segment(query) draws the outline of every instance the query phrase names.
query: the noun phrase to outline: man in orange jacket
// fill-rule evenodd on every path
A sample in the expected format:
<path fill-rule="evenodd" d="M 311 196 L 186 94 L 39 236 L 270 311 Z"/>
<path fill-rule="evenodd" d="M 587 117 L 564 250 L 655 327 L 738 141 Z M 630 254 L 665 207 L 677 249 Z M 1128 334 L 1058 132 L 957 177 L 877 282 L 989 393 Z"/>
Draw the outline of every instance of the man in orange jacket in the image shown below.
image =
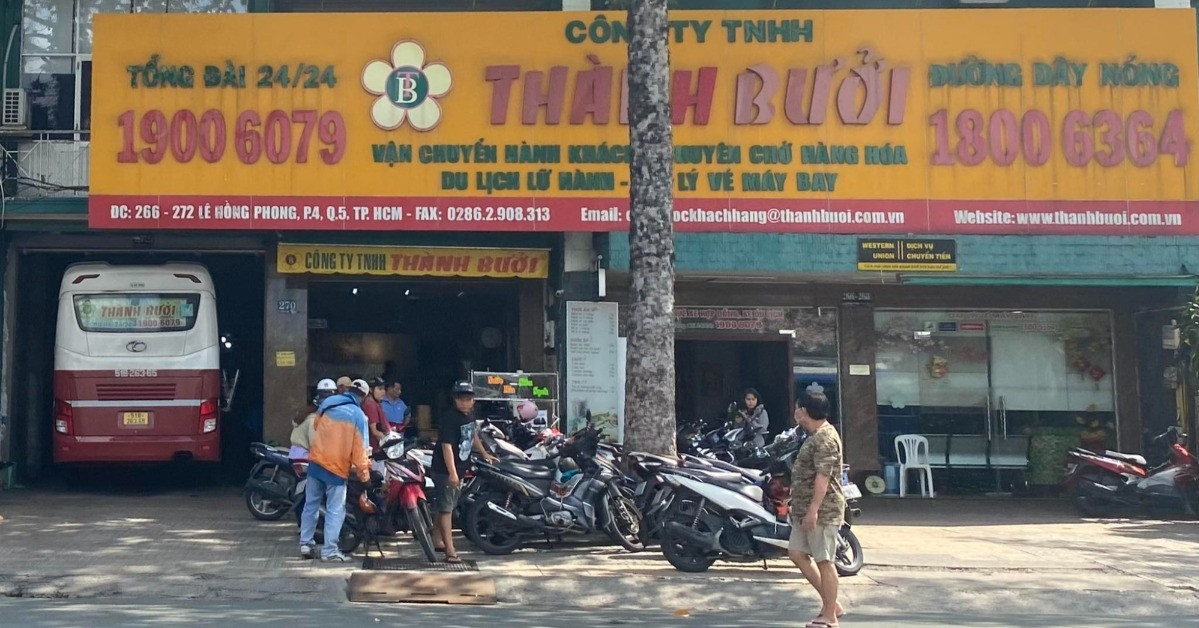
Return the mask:
<path fill-rule="evenodd" d="M 345 516 L 347 482 L 352 471 L 362 483 L 370 480 L 369 443 L 367 419 L 361 408 L 362 401 L 369 393 L 369 385 L 363 380 L 354 380 L 348 392 L 329 397 L 318 407 L 310 451 L 304 510 L 301 523 L 301 558 L 311 559 L 315 557 L 314 537 L 321 504 L 325 505 L 324 545 L 320 554 L 322 561 L 345 562 L 351 560 L 338 549 L 338 541 Z"/>

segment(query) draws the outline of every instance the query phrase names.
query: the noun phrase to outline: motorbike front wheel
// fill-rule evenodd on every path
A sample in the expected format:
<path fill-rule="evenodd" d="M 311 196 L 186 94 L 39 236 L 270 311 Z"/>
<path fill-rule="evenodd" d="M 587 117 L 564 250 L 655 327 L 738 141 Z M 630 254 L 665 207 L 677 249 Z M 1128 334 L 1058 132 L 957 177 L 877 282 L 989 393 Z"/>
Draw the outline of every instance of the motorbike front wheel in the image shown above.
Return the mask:
<path fill-rule="evenodd" d="M 348 512 L 341 528 L 338 541 L 338 549 L 343 553 L 347 555 L 351 554 L 359 547 L 362 542 L 362 535 L 359 531 L 359 522 L 356 516 Z M 323 516 L 319 526 L 323 529 Z"/>
<path fill-rule="evenodd" d="M 1110 516 L 1116 509 L 1118 505 L 1116 501 L 1106 496 L 1093 495 L 1090 491 L 1100 489 L 1091 489 L 1081 488 L 1076 498 L 1076 505 L 1085 517 L 1104 518 Z M 1109 476 L 1098 473 L 1085 473 L 1080 477 L 1080 481 L 1106 485 L 1111 485 L 1112 481 Z"/>
<path fill-rule="evenodd" d="M 703 548 L 696 547 L 685 539 L 677 538 L 671 532 L 670 527 L 664 525 L 660 533 L 662 551 L 667 561 L 679 571 L 690 573 L 700 573 L 706 571 L 716 561 L 716 557 L 707 554 Z M 667 515 L 663 520 L 677 522 L 690 527 L 694 521 L 697 532 L 712 533 L 704 520 L 685 515 L 678 509 L 677 503 L 674 512 Z"/>
<path fill-rule="evenodd" d="M 645 549 L 645 544 L 642 540 L 640 526 L 642 518 L 640 513 L 632 499 L 622 494 L 617 499 L 608 494 L 607 499 L 608 519 L 605 531 L 609 537 L 630 552 L 638 552 Z"/>
<path fill-rule="evenodd" d="M 839 532 L 836 554 L 834 561 L 839 577 L 847 577 L 857 575 L 864 566 L 864 558 L 861 545 L 855 534 L 847 526 L 843 526 Z"/>
<path fill-rule="evenodd" d="M 427 507 L 421 508 L 422 502 L 407 511 L 408 522 L 413 534 L 421 548 L 427 561 L 431 563 L 436 561 L 436 553 L 431 534 L 432 524 L 429 520 Z"/>
<path fill-rule="evenodd" d="M 509 554 L 521 546 L 522 541 L 517 524 L 494 512 L 487 506 L 491 502 L 501 506 L 505 500 L 503 496 L 496 494 L 476 495 L 467 510 L 464 530 L 469 529 L 466 535 L 484 552 L 491 555 L 504 555 Z"/>
<path fill-rule="evenodd" d="M 266 521 L 276 521 L 283 518 L 289 510 L 290 505 L 283 501 L 275 500 L 254 489 L 246 488 L 245 492 L 245 503 L 252 516 L 259 520 Z M 271 478 L 271 468 L 262 468 L 252 479 L 260 480 L 264 482 L 269 481 L 280 486 L 281 492 L 290 492 L 290 486 Z"/>

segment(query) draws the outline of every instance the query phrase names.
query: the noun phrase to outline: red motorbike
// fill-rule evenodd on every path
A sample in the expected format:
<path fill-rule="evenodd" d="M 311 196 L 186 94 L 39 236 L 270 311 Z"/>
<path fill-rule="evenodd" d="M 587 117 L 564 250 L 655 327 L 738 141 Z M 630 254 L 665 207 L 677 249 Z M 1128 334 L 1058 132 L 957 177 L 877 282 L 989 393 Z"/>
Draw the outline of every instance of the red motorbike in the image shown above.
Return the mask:
<path fill-rule="evenodd" d="M 1086 516 L 1105 517 L 1121 507 L 1141 507 L 1164 508 L 1183 511 L 1189 515 L 1196 515 L 1199 504 L 1199 460 L 1184 448 L 1185 436 L 1174 425 L 1153 440 L 1149 449 L 1164 452 L 1165 463 L 1150 467 L 1144 456 L 1108 451 L 1100 453 L 1078 448 L 1068 452 L 1065 483 L 1067 488 L 1074 491 L 1078 508 Z"/>
<path fill-rule="evenodd" d="M 384 498 L 384 522 L 393 529 L 410 529 L 428 562 L 436 562 L 436 554 L 431 533 L 433 525 L 425 490 L 426 483 L 421 451 L 414 448 L 407 448 L 401 436 L 395 433 L 386 437 L 373 458 L 384 462 L 385 471 L 383 484 Z"/>

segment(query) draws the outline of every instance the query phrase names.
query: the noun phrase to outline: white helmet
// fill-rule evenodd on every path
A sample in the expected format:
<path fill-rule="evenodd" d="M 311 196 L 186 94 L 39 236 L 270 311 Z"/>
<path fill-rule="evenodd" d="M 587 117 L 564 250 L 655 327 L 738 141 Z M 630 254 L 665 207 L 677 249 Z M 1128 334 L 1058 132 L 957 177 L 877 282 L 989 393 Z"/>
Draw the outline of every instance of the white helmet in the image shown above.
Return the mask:
<path fill-rule="evenodd" d="M 321 380 L 317 383 L 316 388 L 318 393 L 335 393 L 337 388 L 335 383 L 332 379 L 326 378 Z"/>

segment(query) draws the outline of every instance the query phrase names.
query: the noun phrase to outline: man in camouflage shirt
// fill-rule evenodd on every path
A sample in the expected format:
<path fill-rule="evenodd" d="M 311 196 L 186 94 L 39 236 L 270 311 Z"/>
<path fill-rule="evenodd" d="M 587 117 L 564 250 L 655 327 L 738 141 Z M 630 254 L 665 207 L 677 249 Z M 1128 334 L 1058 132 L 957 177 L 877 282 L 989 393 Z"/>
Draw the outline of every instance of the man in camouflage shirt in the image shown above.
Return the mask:
<path fill-rule="evenodd" d="M 840 480 L 842 463 L 842 442 L 836 430 L 827 420 L 830 410 L 829 401 L 822 395 L 804 393 L 797 401 L 794 417 L 798 425 L 809 435 L 797 454 L 793 468 L 790 507 L 792 530 L 789 542 L 789 556 L 821 597 L 822 607 L 818 617 L 807 624 L 807 628 L 825 628 L 837 626 L 842 610 L 838 600 L 838 577 L 834 562 L 840 527 L 844 520 L 845 500 Z"/>

